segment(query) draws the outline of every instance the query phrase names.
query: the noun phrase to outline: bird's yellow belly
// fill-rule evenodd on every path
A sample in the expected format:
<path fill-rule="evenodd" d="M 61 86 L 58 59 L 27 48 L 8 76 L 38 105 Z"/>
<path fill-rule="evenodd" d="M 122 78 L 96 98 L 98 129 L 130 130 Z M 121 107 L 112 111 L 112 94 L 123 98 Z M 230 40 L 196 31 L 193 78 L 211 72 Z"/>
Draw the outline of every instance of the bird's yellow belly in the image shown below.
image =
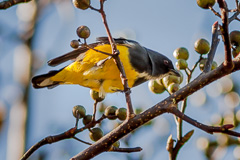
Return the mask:
<path fill-rule="evenodd" d="M 66 67 L 61 71 L 50 79 L 54 81 L 58 81 L 62 84 L 76 84 L 93 89 L 97 91 L 108 93 L 109 92 L 114 92 L 118 90 L 123 90 L 123 86 L 120 77 L 120 73 L 116 65 L 112 59 L 105 60 L 108 56 L 90 49 L 85 54 L 84 58 L 80 61 L 76 61 Z M 139 73 L 135 71 L 131 65 L 130 65 L 128 48 L 124 46 L 118 46 L 118 50 L 120 51 L 120 55 L 119 55 L 125 70 L 128 81 L 129 87 L 132 87 L 135 81 L 138 77 Z M 111 49 L 110 45 L 104 45 L 95 47 L 95 49 L 109 53 L 111 53 Z M 105 62 L 100 63 L 101 61 Z"/>

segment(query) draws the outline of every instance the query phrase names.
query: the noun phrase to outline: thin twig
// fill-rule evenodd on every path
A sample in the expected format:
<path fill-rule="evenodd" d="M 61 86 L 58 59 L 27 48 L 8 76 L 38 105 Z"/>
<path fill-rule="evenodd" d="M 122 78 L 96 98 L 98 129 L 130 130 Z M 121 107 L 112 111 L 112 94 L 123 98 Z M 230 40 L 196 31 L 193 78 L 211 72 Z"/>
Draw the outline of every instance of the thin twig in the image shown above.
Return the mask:
<path fill-rule="evenodd" d="M 212 40 L 210 52 L 209 52 L 206 64 L 203 71 L 205 73 L 210 71 L 212 66 L 212 64 L 216 51 L 219 41 L 218 36 L 218 23 L 217 21 L 213 24 L 212 29 Z"/>
<path fill-rule="evenodd" d="M 17 4 L 22 3 L 26 3 L 32 0 L 6 0 L 1 2 L 0 3 L 0 11 L 2 9 L 6 9 L 11 7 Z"/>
<path fill-rule="evenodd" d="M 142 148 L 141 147 L 129 148 L 121 148 L 113 147 L 108 151 L 115 152 L 128 152 L 126 153 L 138 152 L 142 151 Z"/>
<path fill-rule="evenodd" d="M 218 0 L 218 3 L 221 10 L 222 27 L 222 29 L 221 29 L 224 45 L 225 55 L 225 59 L 224 64 L 226 67 L 226 69 L 230 69 L 230 71 L 233 67 L 231 51 L 231 46 L 230 42 L 229 33 L 228 24 L 229 26 L 228 18 L 228 14 L 227 9 L 228 11 L 225 0 Z"/>
<path fill-rule="evenodd" d="M 93 145 L 91 143 L 84 141 L 74 136 L 73 139 L 77 140 L 78 141 L 88 145 Z"/>

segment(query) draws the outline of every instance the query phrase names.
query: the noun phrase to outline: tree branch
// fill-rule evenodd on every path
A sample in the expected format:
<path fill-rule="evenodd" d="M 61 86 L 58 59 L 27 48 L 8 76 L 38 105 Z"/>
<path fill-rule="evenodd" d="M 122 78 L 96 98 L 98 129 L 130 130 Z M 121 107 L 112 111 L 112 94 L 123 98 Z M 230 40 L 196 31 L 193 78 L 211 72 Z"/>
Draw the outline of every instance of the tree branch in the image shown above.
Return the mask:
<path fill-rule="evenodd" d="M 5 0 L 7 1 L 0 2 L 0 11 L 2 9 L 6 9 L 11 7 L 17 4 L 22 3 L 26 3 L 32 0 Z"/>
<path fill-rule="evenodd" d="M 229 33 L 228 24 L 229 24 L 227 4 L 226 4 L 225 0 L 217 0 L 218 3 L 221 10 L 222 27 L 221 30 L 224 44 L 225 52 L 225 58 L 224 65 L 228 67 L 225 69 L 230 69 L 230 71 L 233 67 L 231 51 L 231 46 L 230 42 Z"/>

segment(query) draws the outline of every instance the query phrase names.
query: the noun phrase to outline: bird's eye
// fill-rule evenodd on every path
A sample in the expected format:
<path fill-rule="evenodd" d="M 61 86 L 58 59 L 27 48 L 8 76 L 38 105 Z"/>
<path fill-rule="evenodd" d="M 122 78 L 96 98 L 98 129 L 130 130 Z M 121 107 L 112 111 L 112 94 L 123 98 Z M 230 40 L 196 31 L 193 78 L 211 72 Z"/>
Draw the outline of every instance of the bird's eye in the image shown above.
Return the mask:
<path fill-rule="evenodd" d="M 168 60 L 164 60 L 164 64 L 167 65 L 169 64 L 169 61 Z"/>

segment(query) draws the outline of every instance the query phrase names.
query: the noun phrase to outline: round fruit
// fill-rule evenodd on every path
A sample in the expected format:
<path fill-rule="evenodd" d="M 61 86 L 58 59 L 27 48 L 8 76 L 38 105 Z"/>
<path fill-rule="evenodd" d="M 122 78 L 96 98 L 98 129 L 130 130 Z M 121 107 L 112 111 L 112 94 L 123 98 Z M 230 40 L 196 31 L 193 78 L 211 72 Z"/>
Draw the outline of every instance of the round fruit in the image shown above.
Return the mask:
<path fill-rule="evenodd" d="M 195 51 L 199 53 L 200 54 L 207 54 L 210 50 L 210 45 L 208 41 L 204 39 L 200 39 L 196 41 L 194 45 L 194 47 Z"/>
<path fill-rule="evenodd" d="M 234 30 L 236 31 L 232 31 L 230 34 L 230 38 L 231 44 L 235 45 L 236 46 L 240 45 L 240 31 Z"/>
<path fill-rule="evenodd" d="M 90 35 L 90 30 L 87 26 L 81 25 L 83 26 L 78 27 L 76 33 L 77 31 L 77 35 L 81 38 L 84 38 L 85 39 L 89 37 Z"/>
<path fill-rule="evenodd" d="M 126 108 L 120 108 L 116 110 L 116 113 L 115 113 L 119 120 L 123 120 L 122 121 L 126 119 L 127 113 L 127 112 Z"/>
<path fill-rule="evenodd" d="M 75 49 L 77 49 L 79 46 L 79 41 L 77 40 L 72 40 L 70 44 L 71 47 Z"/>
<path fill-rule="evenodd" d="M 176 63 L 177 64 L 175 64 L 178 70 L 183 70 L 187 68 L 188 66 L 188 65 L 187 61 L 183 59 L 179 59 Z"/>
<path fill-rule="evenodd" d="M 204 9 L 210 9 L 208 8 L 214 6 L 215 2 L 215 0 L 197 0 L 197 2 L 198 6 Z"/>
<path fill-rule="evenodd" d="M 237 46 L 236 48 L 232 50 L 232 54 L 234 58 L 239 54 L 240 50 L 240 46 Z"/>
<path fill-rule="evenodd" d="M 78 113 L 79 115 L 79 119 L 84 117 L 86 113 L 86 111 L 84 107 L 80 105 L 77 105 L 73 107 L 72 112 L 74 117 L 77 118 Z"/>
<path fill-rule="evenodd" d="M 105 110 L 104 114 L 107 116 L 111 116 L 109 117 L 107 118 L 113 120 L 117 118 L 115 115 L 116 113 L 117 107 L 113 106 L 108 106 Z"/>
<path fill-rule="evenodd" d="M 168 87 L 167 90 L 168 88 L 169 93 L 173 94 L 174 92 L 178 91 L 180 87 L 179 84 L 175 83 L 171 83 Z"/>
<path fill-rule="evenodd" d="M 84 116 L 82 121 L 84 125 L 86 125 L 92 121 L 92 115 L 87 115 L 85 116 Z"/>
<path fill-rule="evenodd" d="M 204 58 L 199 62 L 199 68 L 202 72 L 204 70 L 207 60 L 208 59 Z"/>
<path fill-rule="evenodd" d="M 189 53 L 187 49 L 183 47 L 179 48 L 178 47 L 175 51 L 174 49 L 173 56 L 177 59 L 182 59 L 187 60 L 189 57 Z"/>
<path fill-rule="evenodd" d="M 101 96 L 103 97 L 99 96 L 99 92 L 96 91 L 91 89 L 90 91 L 90 95 L 92 99 L 98 102 L 100 102 L 104 100 L 105 98 L 105 96 Z"/>
<path fill-rule="evenodd" d="M 103 137 L 103 132 L 100 128 L 96 127 L 97 128 L 93 128 L 89 133 L 89 136 L 91 140 L 96 141 Z"/>
<path fill-rule="evenodd" d="M 72 0 L 72 2 L 76 8 L 78 8 L 84 10 L 89 8 L 90 4 L 90 0 Z"/>
<path fill-rule="evenodd" d="M 171 83 L 175 83 L 180 84 L 181 82 L 181 78 L 173 75 L 167 75 L 169 76 L 165 76 L 162 80 L 163 84 L 165 87 L 166 89 Z"/>
<path fill-rule="evenodd" d="M 212 70 L 216 69 L 218 65 L 217 66 L 217 62 L 213 61 L 212 64 L 211 70 Z"/>
<path fill-rule="evenodd" d="M 164 92 L 165 91 L 165 87 L 157 82 L 156 80 L 150 80 L 148 84 L 148 86 L 149 90 L 156 94 L 159 94 Z"/>

